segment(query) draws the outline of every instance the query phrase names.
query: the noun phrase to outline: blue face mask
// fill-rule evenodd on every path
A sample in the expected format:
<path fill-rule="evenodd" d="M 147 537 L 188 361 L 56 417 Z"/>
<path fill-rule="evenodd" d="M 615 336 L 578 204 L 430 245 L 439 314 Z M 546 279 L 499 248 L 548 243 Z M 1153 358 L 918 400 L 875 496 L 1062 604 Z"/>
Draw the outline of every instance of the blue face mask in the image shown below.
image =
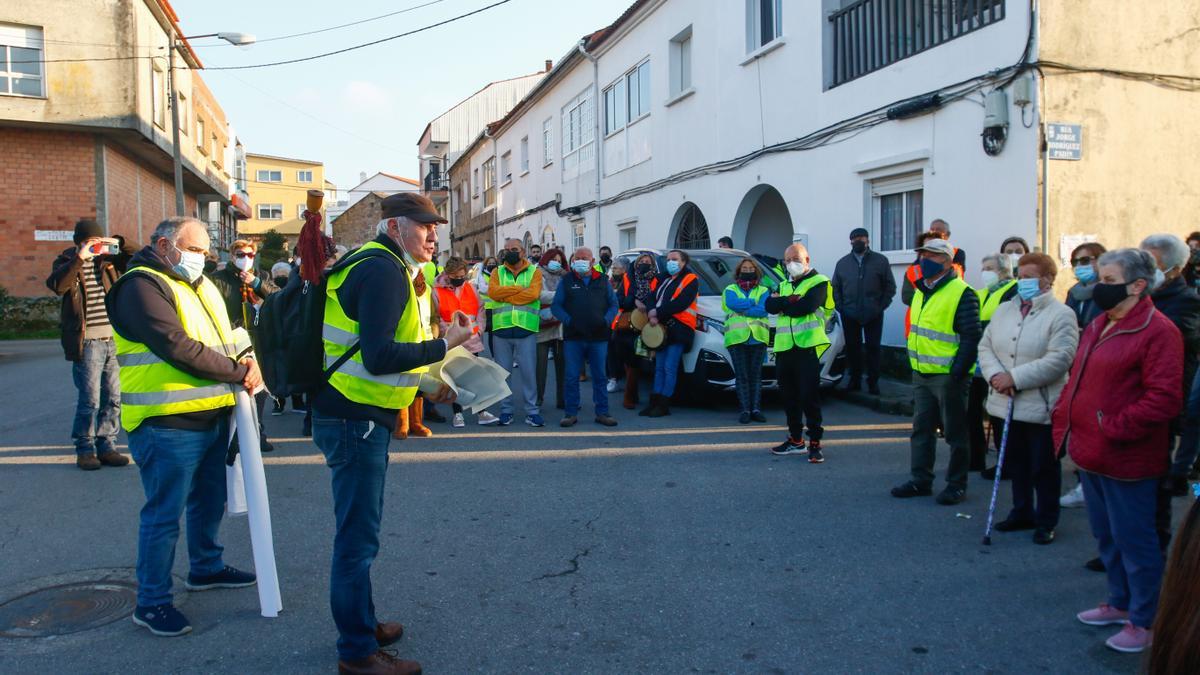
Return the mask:
<path fill-rule="evenodd" d="M 1096 272 L 1092 265 L 1083 265 L 1074 268 L 1074 273 L 1077 280 L 1084 284 L 1088 284 L 1096 280 Z"/>
<path fill-rule="evenodd" d="M 922 258 L 920 261 L 920 267 L 923 278 L 932 278 L 942 273 L 944 266 L 936 261 L 928 258 Z"/>
<path fill-rule="evenodd" d="M 1040 283 L 1040 279 L 1032 278 L 1018 279 L 1017 286 L 1018 295 L 1024 300 L 1029 301 L 1041 294 Z"/>
<path fill-rule="evenodd" d="M 572 270 L 579 275 L 582 276 L 586 275 L 591 268 L 587 260 L 576 260 L 571 263 Z"/>
<path fill-rule="evenodd" d="M 672 276 L 676 274 L 680 271 L 681 267 L 680 262 L 676 260 L 667 260 L 666 265 L 667 272 Z"/>
<path fill-rule="evenodd" d="M 562 270 L 562 264 L 557 260 L 551 260 L 546 265 L 547 269 L 553 272 L 557 272 Z"/>

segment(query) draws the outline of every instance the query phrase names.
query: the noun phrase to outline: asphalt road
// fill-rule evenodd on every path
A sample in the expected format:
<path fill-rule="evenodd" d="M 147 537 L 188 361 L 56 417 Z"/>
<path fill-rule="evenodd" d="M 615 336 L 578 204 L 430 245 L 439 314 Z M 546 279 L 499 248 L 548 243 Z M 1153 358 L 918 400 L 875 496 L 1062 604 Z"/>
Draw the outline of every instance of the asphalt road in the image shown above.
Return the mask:
<path fill-rule="evenodd" d="M 427 672 L 652 673 L 933 672 L 1136 672 L 1139 660 L 1102 647 L 1111 630 L 1083 627 L 1072 615 L 1104 599 L 1104 577 L 1081 567 L 1095 552 L 1082 510 L 1065 511 L 1056 544 L 1039 548 L 1026 533 L 997 534 L 990 549 L 980 545 L 990 485 L 975 477 L 966 505 L 941 507 L 929 499 L 897 501 L 887 491 L 908 474 L 907 421 L 838 402 L 827 405 L 827 462 L 822 465 L 766 453 L 782 436 L 782 414 L 771 401 L 768 425 L 738 426 L 728 398 L 716 395 L 702 408 L 676 408 L 672 417 L 649 421 L 617 408 L 621 425 L 613 430 L 591 424 L 588 407 L 578 427 L 537 429 L 434 426 L 436 438 L 394 442 L 382 530 L 383 548 L 372 573 L 379 616 L 407 624 L 399 654 L 422 661 Z M 277 619 L 260 618 L 254 589 L 188 594 L 177 584 L 178 601 L 196 630 L 184 638 L 158 639 L 124 619 L 93 630 L 52 638 L 0 638 L 0 669 L 7 673 L 333 673 L 335 632 L 326 601 L 333 523 L 328 471 L 310 440 L 300 437 L 300 416 L 289 413 L 266 421 L 278 448 L 266 466 L 285 611 Z M 134 565 L 141 491 L 135 466 L 84 473 L 74 468 L 68 440 L 74 397 L 69 368 L 55 342 L 0 344 L 0 602 L 67 572 L 80 578 Z M 249 569 L 252 561 L 245 519 L 228 519 L 222 530 L 227 563 Z M 174 572 L 188 572 L 181 542 Z M 1008 509 L 1005 483 L 999 512 Z"/>

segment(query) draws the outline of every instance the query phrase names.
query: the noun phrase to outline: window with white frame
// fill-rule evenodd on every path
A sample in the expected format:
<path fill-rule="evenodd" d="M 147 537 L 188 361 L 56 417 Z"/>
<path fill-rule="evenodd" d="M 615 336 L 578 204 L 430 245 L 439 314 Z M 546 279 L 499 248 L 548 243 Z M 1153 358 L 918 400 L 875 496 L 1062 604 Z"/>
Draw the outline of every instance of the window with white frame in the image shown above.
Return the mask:
<path fill-rule="evenodd" d="M 279 170 L 265 170 L 261 169 L 256 171 L 256 181 L 260 183 L 282 183 L 282 172 Z"/>
<path fill-rule="evenodd" d="M 673 98 L 692 88 L 692 26 L 689 26 L 674 37 L 670 43 L 670 94 Z"/>
<path fill-rule="evenodd" d="M 636 221 L 625 224 L 618 224 L 618 233 L 619 237 L 618 241 L 619 247 L 618 251 L 626 251 L 631 250 L 637 247 L 636 226 Z"/>
<path fill-rule="evenodd" d="M 220 165 L 220 151 L 221 147 L 215 132 L 211 136 L 211 157 L 216 164 Z"/>
<path fill-rule="evenodd" d="M 519 157 L 521 174 L 523 174 L 529 171 L 529 137 L 525 136 L 520 141 L 519 148 L 520 152 Z"/>
<path fill-rule="evenodd" d="M 615 133 L 650 112 L 650 65 L 648 59 L 630 70 L 603 91 L 605 110 L 605 136 Z"/>
<path fill-rule="evenodd" d="M 904 251 L 913 249 L 923 221 L 923 172 L 913 172 L 870 181 L 871 207 L 873 230 L 878 233 L 879 251 Z"/>
<path fill-rule="evenodd" d="M 553 119 L 549 118 L 543 121 L 542 133 L 543 151 L 543 166 L 549 166 L 553 161 L 553 140 L 552 135 Z"/>
<path fill-rule="evenodd" d="M 621 76 L 615 83 L 604 90 L 603 95 L 605 107 L 605 136 L 609 135 L 624 128 L 626 124 L 626 115 L 627 104 L 625 76 Z"/>
<path fill-rule="evenodd" d="M 296 172 L 297 176 L 297 182 L 302 183 L 313 183 L 313 171 L 309 170 L 301 170 Z"/>
<path fill-rule="evenodd" d="M 166 75 L 156 60 L 151 65 L 151 109 L 153 123 L 160 128 L 166 129 L 166 87 L 165 83 Z"/>
<path fill-rule="evenodd" d="M 479 186 L 480 182 L 479 177 L 479 168 L 477 167 L 473 169 L 472 192 L 472 198 L 478 198 L 479 194 Z"/>
<path fill-rule="evenodd" d="M 260 220 L 282 220 L 283 216 L 283 204 L 259 204 L 257 207 L 257 218 Z"/>
<path fill-rule="evenodd" d="M 41 28 L 14 24 L 0 23 L 0 94 L 17 96 L 38 97 L 44 96 L 43 32 Z"/>
<path fill-rule="evenodd" d="M 585 222 L 581 220 L 574 224 L 573 231 L 573 248 L 578 249 L 584 246 Z"/>
<path fill-rule="evenodd" d="M 594 141 L 594 112 L 592 107 L 591 90 L 587 89 L 569 102 L 562 110 L 562 153 L 564 158 L 591 145 Z"/>
<path fill-rule="evenodd" d="M 307 207 L 306 204 L 297 204 L 297 218 L 303 220 L 304 218 L 304 213 Z"/>
<path fill-rule="evenodd" d="M 492 206 L 495 202 L 496 174 L 496 158 L 493 156 L 487 159 L 482 166 L 483 178 L 483 184 L 484 208 Z"/>
<path fill-rule="evenodd" d="M 511 151 L 507 151 L 501 155 L 500 165 L 501 185 L 511 182 L 512 178 Z"/>
<path fill-rule="evenodd" d="M 180 133 L 184 135 L 188 135 L 189 124 L 187 99 L 185 95 L 181 93 L 178 94 L 179 112 L 179 123 Z"/>
<path fill-rule="evenodd" d="M 198 117 L 196 121 L 196 145 L 202 152 L 204 149 L 205 129 L 205 123 L 204 119 Z"/>
<path fill-rule="evenodd" d="M 774 41 L 782 36 L 782 0 L 746 0 L 746 49 L 747 53 L 753 52 Z"/>
<path fill-rule="evenodd" d="M 650 64 L 648 60 L 643 62 L 625 76 L 626 86 L 628 94 L 627 119 L 631 123 L 650 112 Z"/>

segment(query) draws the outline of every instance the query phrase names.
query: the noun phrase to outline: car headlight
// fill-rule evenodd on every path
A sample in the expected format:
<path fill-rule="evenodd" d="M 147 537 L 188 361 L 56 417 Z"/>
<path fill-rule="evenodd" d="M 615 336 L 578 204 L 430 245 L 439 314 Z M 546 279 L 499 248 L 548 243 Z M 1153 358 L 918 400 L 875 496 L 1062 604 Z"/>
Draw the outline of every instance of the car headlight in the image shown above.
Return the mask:
<path fill-rule="evenodd" d="M 723 335 L 727 331 L 724 322 L 717 319 L 706 317 L 701 317 L 703 324 L 716 332 Z"/>

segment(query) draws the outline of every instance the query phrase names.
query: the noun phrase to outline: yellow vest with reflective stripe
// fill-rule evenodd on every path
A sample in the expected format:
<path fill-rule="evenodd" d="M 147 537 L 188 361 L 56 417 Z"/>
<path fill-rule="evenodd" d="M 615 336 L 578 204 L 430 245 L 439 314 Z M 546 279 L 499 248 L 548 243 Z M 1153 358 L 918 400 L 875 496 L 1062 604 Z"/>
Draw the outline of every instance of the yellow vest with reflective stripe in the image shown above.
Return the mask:
<path fill-rule="evenodd" d="M 422 374 L 429 369 L 424 366 L 401 373 L 373 374 L 366 369 L 360 349 L 331 375 L 328 383 L 349 400 L 361 404 L 396 410 L 409 406 L 415 398 Z M 359 260 L 332 274 L 327 280 L 323 330 L 322 335 L 325 368 L 329 367 L 360 339 L 359 322 L 350 319 L 341 306 L 336 292 L 345 281 L 351 270 L 363 261 Z M 408 287 L 409 297 L 395 330 L 393 341 L 400 343 L 413 343 L 425 341 L 425 335 L 420 318 L 421 304 L 415 293 L 408 268 L 404 266 L 404 280 Z M 389 248 L 376 242 L 369 242 L 358 250 L 377 249 L 385 251 L 399 262 L 403 263 Z"/>
<path fill-rule="evenodd" d="M 157 356 L 145 345 L 125 338 L 113 327 L 121 385 L 122 427 L 128 433 L 140 426 L 147 418 L 220 409 L 234 405 L 233 385 L 196 377 L 181 370 Z M 126 274 L 144 274 L 162 280 L 173 294 L 175 307 L 186 336 L 235 359 L 232 331 L 224 302 L 218 290 L 207 277 L 203 277 L 195 289 L 187 283 L 150 268 L 138 266 Z"/>
<path fill-rule="evenodd" d="M 1002 302 L 1004 294 L 1017 283 L 1015 280 L 1010 280 L 993 291 L 986 289 L 976 289 L 980 302 L 980 318 L 982 324 L 989 321 Z"/>
<path fill-rule="evenodd" d="M 487 309 L 493 309 L 492 320 L 492 329 L 496 331 L 516 327 L 535 333 L 540 330 L 540 299 L 535 299 L 532 303 L 524 305 L 514 305 L 509 303 L 499 302 L 489 299 L 486 304 Z M 498 281 L 501 286 L 511 286 L 515 285 L 527 288 L 531 285 L 535 269 L 534 264 L 530 264 L 515 278 L 507 266 L 498 267 Z"/>
<path fill-rule="evenodd" d="M 765 345 L 770 342 L 768 320 L 764 317 L 751 317 L 732 311 L 725 303 L 725 293 L 732 291 L 743 299 L 748 299 L 756 303 L 768 292 L 767 288 L 761 284 L 752 289 L 748 295 L 742 291 L 739 285 L 735 283 L 726 287 L 725 291 L 722 295 L 722 307 L 726 316 L 724 342 L 726 347 L 747 342 L 750 337 Z"/>
<path fill-rule="evenodd" d="M 783 352 L 793 348 L 815 348 L 818 358 L 822 355 L 831 343 L 825 329 L 825 323 L 834 310 L 834 301 L 830 281 L 825 275 L 816 274 L 803 280 L 798 285 L 788 278 L 781 284 L 779 292 L 781 297 L 798 296 L 802 297 L 819 284 L 826 284 L 826 300 L 820 311 L 798 317 L 790 317 L 781 313 L 777 320 L 774 347 L 774 353 Z"/>
<path fill-rule="evenodd" d="M 972 289 L 961 279 L 956 277 L 932 295 L 927 296 L 918 289 L 914 295 L 911 307 L 912 324 L 907 344 L 908 353 L 912 370 L 924 374 L 948 374 L 958 350 L 960 338 L 954 331 L 954 318 L 962 295 Z"/>

